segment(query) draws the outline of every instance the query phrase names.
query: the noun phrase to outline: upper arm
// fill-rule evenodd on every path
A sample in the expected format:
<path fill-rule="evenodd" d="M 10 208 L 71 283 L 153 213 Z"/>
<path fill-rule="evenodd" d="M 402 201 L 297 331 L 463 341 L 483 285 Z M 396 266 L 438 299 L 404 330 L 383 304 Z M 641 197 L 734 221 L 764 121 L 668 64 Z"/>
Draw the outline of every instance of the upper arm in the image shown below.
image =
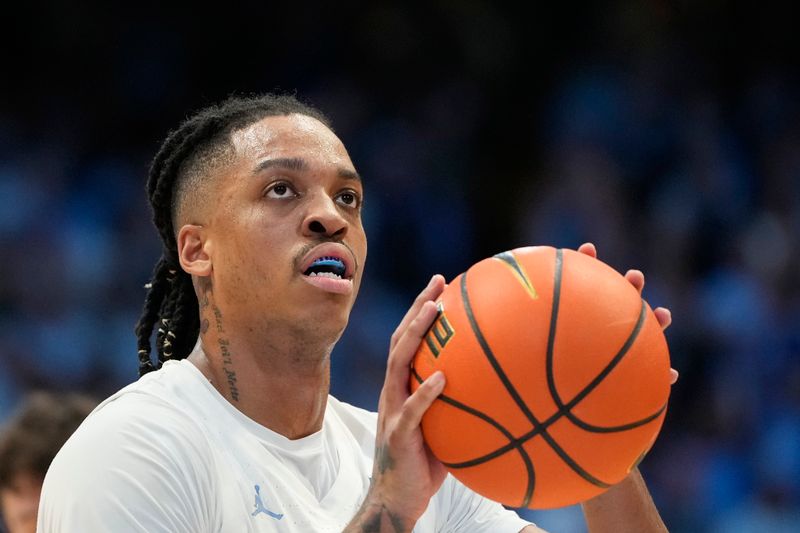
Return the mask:
<path fill-rule="evenodd" d="M 43 487 L 39 514 L 38 531 L 42 533 L 62 531 L 123 531 L 155 533 L 199 532 L 207 529 L 211 504 L 208 500 L 208 479 L 197 456 L 199 452 L 194 441 L 182 432 L 186 424 L 175 426 L 170 413 L 128 411 L 125 405 L 115 406 L 113 402 L 89 418 L 61 450 L 48 471 Z"/>

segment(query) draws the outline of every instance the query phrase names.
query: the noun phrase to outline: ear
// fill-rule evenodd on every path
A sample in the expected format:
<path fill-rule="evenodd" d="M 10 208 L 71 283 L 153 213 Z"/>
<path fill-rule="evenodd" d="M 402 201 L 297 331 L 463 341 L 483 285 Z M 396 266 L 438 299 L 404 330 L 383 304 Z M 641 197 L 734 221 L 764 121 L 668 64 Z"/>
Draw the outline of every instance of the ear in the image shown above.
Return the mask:
<path fill-rule="evenodd" d="M 210 275 L 212 271 L 212 265 L 211 258 L 208 252 L 208 244 L 206 240 L 206 232 L 204 226 L 188 224 L 181 227 L 177 237 L 177 247 L 178 255 L 181 267 L 188 273 L 193 276 L 206 277 Z"/>

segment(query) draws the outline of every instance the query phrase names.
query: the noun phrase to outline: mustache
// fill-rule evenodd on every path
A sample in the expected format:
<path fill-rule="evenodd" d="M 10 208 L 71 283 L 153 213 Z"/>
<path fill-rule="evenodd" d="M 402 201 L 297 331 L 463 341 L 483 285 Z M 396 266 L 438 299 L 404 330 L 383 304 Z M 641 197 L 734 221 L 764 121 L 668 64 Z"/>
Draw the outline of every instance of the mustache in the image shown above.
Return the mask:
<path fill-rule="evenodd" d="M 330 243 L 339 244 L 347 248 L 354 262 L 354 273 L 359 271 L 360 266 L 358 263 L 358 259 L 352 248 L 345 242 L 339 239 L 322 237 L 304 245 L 295 256 L 293 260 L 293 263 L 296 270 L 300 269 L 303 258 L 313 249 L 321 244 Z"/>

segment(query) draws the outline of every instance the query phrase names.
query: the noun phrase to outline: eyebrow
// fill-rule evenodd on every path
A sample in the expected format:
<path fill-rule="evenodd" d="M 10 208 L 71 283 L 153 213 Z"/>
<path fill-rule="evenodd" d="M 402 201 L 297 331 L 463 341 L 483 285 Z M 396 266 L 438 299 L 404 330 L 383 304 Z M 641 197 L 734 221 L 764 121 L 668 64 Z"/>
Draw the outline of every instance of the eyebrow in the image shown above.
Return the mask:
<path fill-rule="evenodd" d="M 253 173 L 257 174 L 267 169 L 275 167 L 295 171 L 307 171 L 310 167 L 304 159 L 300 158 L 274 158 L 261 161 L 255 168 Z M 338 176 L 343 179 L 361 181 L 361 177 L 356 171 L 343 167 L 337 167 L 336 171 Z"/>

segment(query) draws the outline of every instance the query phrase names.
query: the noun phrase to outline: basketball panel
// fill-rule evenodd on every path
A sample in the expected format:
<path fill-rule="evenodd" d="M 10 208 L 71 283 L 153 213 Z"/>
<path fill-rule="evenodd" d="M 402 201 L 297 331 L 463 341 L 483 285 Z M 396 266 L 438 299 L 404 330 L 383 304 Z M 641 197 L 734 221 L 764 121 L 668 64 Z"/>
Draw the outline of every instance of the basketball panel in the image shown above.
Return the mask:
<path fill-rule="evenodd" d="M 551 426 L 549 433 L 564 453 L 585 471 L 584 473 L 608 484 L 618 483 L 626 476 L 644 452 L 650 448 L 663 423 L 664 413 L 662 412 L 657 418 L 642 426 L 615 433 L 600 433 L 588 431 L 576 425 L 569 418 L 564 417 Z"/>
<path fill-rule="evenodd" d="M 551 397 L 532 385 L 536 383 L 545 383 L 545 353 L 547 342 L 552 290 L 553 269 L 555 249 L 547 247 L 532 247 L 508 252 L 505 259 L 492 258 L 482 261 L 471 268 L 467 274 L 466 290 L 473 316 L 472 333 L 478 342 L 478 334 L 482 337 L 490 354 L 483 352 L 486 359 L 494 358 L 498 375 L 502 374 L 509 383 L 504 392 L 512 397 L 512 390 L 523 404 L 536 418 L 541 419 L 555 412 L 556 406 Z M 515 267 L 508 266 L 510 261 L 514 261 Z"/>
<path fill-rule="evenodd" d="M 420 346 L 413 362 L 413 368 L 423 380 L 437 370 L 441 370 L 447 379 L 442 395 L 455 401 L 479 410 L 481 414 L 496 421 L 516 438 L 530 430 L 530 423 L 514 402 L 474 336 L 464 308 L 460 291 L 456 289 L 460 280 L 461 275 L 448 286 L 440 300 L 441 314 Z M 432 440 L 435 433 L 442 433 L 442 441 L 447 440 L 446 435 L 459 434 L 460 428 L 446 415 L 438 416 L 439 411 L 431 409 L 425 416 L 422 422 L 430 428 L 427 434 Z M 412 373 L 411 390 L 416 390 L 418 384 Z M 459 455 L 457 460 L 467 460 L 479 455 L 463 457 Z M 480 454 L 488 453 L 480 448 Z M 438 338 L 434 330 L 439 332 Z M 440 342 L 446 337 L 446 342 Z"/>
<path fill-rule="evenodd" d="M 490 462 L 477 466 L 450 470 L 450 473 L 466 486 L 480 494 L 495 501 L 514 507 L 522 506 L 529 483 L 529 473 L 525 461 L 517 450 L 512 450 L 494 459 Z"/>
<path fill-rule="evenodd" d="M 556 329 L 553 340 L 552 369 L 556 392 L 564 404 L 568 403 L 590 385 L 623 347 L 634 330 L 640 315 L 642 304 L 640 296 L 633 286 L 618 273 L 598 260 L 577 252 L 564 250 L 563 268 Z"/>
<path fill-rule="evenodd" d="M 589 424 L 608 427 L 634 423 L 654 414 L 666 404 L 670 393 L 670 365 L 668 349 L 662 330 L 649 306 L 647 306 L 644 323 L 639 334 L 627 352 L 597 386 L 580 402 L 573 409 L 574 414 Z"/>
<path fill-rule="evenodd" d="M 550 509 L 578 503 L 603 492 L 605 489 L 593 485 L 577 474 L 559 457 L 553 449 L 540 435 L 539 436 L 523 444 L 525 449 L 533 459 L 536 476 L 536 482 L 533 497 L 528 507 L 534 509 Z"/>

